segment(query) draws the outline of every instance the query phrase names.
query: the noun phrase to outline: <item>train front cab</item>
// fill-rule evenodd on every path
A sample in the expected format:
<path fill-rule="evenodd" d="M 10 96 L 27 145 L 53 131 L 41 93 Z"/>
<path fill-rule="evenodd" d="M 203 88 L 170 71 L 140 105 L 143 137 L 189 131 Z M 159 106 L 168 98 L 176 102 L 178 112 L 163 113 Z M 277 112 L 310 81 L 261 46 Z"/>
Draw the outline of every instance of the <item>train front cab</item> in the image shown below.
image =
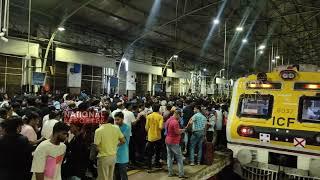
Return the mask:
<path fill-rule="evenodd" d="M 265 74 L 251 75 L 237 80 L 234 87 L 227 126 L 227 130 L 228 148 L 233 151 L 233 156 L 240 165 L 242 174 L 247 179 L 279 179 L 280 176 L 289 177 L 295 179 L 299 177 L 302 178 L 320 179 L 320 72 L 300 72 L 295 69 L 277 71 Z"/>

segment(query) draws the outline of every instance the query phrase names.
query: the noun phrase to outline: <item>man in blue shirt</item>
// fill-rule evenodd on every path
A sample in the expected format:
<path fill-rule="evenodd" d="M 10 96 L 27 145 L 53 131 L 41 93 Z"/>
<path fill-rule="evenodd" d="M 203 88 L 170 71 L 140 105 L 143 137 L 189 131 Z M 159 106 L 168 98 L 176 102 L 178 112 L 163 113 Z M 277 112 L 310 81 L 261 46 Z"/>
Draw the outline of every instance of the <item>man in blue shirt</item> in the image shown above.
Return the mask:
<path fill-rule="evenodd" d="M 195 165 L 194 159 L 195 149 L 197 145 L 198 149 L 197 164 L 200 165 L 200 163 L 202 156 L 202 145 L 204 138 L 205 134 L 205 130 L 207 122 L 207 118 L 201 113 L 201 106 L 195 106 L 194 110 L 195 114 L 191 117 L 191 119 L 188 124 L 187 127 L 192 126 L 192 134 L 190 142 L 191 143 L 190 150 L 190 165 L 193 166 Z"/>
<path fill-rule="evenodd" d="M 126 140 L 125 142 L 126 143 L 119 146 L 117 152 L 117 156 L 115 168 L 115 180 L 128 180 L 127 171 L 127 165 L 129 161 L 129 144 L 131 131 L 130 126 L 126 125 L 128 124 L 123 123 L 124 118 L 124 114 L 122 112 L 118 112 L 114 115 L 115 121 L 115 122 L 119 127 Z"/>

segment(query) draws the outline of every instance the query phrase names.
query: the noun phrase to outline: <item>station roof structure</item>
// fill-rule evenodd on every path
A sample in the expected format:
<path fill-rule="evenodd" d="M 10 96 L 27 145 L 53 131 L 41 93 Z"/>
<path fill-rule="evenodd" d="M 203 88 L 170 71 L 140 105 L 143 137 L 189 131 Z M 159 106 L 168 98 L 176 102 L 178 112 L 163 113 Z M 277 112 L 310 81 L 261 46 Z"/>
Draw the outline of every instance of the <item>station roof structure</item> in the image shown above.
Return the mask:
<path fill-rule="evenodd" d="M 59 25 L 62 20 L 75 10 L 80 9 L 65 21 L 64 26 L 73 26 L 91 29 L 95 32 L 106 32 L 111 35 L 125 39 L 129 42 L 135 41 L 141 44 L 147 43 L 155 46 L 168 48 L 173 54 L 177 53 L 205 63 L 228 67 L 233 71 L 241 71 L 250 69 L 267 67 L 271 54 L 281 60 L 284 64 L 305 63 L 319 64 L 320 46 L 320 1 L 310 0 L 62 0 L 32 0 L 32 6 L 33 16 L 49 18 L 51 24 Z M 27 7 L 27 3 L 23 0 L 11 0 L 12 8 Z M 259 49 L 262 45 L 266 48 Z"/>

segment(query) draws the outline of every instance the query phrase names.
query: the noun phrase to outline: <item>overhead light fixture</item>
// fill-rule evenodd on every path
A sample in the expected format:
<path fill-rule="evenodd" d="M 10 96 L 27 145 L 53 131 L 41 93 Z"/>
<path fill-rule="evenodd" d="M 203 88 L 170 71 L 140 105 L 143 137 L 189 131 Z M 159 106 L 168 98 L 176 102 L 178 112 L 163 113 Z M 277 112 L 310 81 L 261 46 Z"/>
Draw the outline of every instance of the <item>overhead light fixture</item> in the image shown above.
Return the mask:
<path fill-rule="evenodd" d="M 280 56 L 277 56 L 274 58 L 279 59 L 280 59 Z"/>
<path fill-rule="evenodd" d="M 267 47 L 264 45 L 260 45 L 258 49 L 261 50 L 265 49 Z"/>
<path fill-rule="evenodd" d="M 262 49 L 260 52 L 259 50 L 259 54 L 263 54 L 264 52 Z"/>
<path fill-rule="evenodd" d="M 61 31 L 65 31 L 65 28 L 63 27 L 58 27 L 58 30 Z"/>
<path fill-rule="evenodd" d="M 125 57 L 120 60 L 124 63 L 128 62 L 127 61 L 127 59 Z"/>
<path fill-rule="evenodd" d="M 242 26 L 238 26 L 236 29 L 236 31 L 241 32 L 243 31 L 243 27 Z"/>
<path fill-rule="evenodd" d="M 177 59 L 178 57 L 179 56 L 175 54 L 174 56 L 173 54 L 173 58 Z"/>
<path fill-rule="evenodd" d="M 219 19 L 214 19 L 213 22 L 215 25 L 219 24 L 220 23 Z"/>
<path fill-rule="evenodd" d="M 273 64 L 274 63 L 277 61 L 274 59 L 271 60 Z"/>
<path fill-rule="evenodd" d="M 207 70 L 208 69 L 204 68 L 203 71 L 206 72 Z"/>
<path fill-rule="evenodd" d="M 5 41 L 3 42 L 8 42 L 8 38 L 5 37 L 1 37 L 1 40 Z"/>
<path fill-rule="evenodd" d="M 125 67 L 126 73 L 129 69 L 129 61 L 127 59 L 125 62 Z"/>
<path fill-rule="evenodd" d="M 244 38 L 243 40 L 242 38 L 242 43 L 247 43 L 248 41 L 248 40 Z"/>
<path fill-rule="evenodd" d="M 125 70 L 128 71 L 129 62 L 126 58 L 122 58 L 121 61 L 121 62 L 125 64 Z M 121 63 L 120 62 L 120 64 L 121 64 Z"/>

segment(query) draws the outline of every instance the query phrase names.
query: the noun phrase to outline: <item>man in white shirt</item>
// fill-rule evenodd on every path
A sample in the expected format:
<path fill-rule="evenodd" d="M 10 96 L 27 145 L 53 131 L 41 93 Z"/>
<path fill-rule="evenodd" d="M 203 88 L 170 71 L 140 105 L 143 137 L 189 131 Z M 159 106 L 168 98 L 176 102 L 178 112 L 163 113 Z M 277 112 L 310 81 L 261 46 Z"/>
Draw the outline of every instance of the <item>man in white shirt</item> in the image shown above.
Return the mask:
<path fill-rule="evenodd" d="M 216 117 L 216 121 L 215 128 L 217 133 L 216 146 L 217 148 L 221 146 L 222 142 L 221 143 L 223 134 L 222 130 L 223 126 L 223 115 L 220 105 L 216 105 L 215 107 Z"/>
<path fill-rule="evenodd" d="M 136 119 L 133 112 L 132 111 L 132 104 L 127 102 L 125 105 L 125 109 L 122 111 L 124 115 L 124 123 L 128 125 L 130 128 L 131 129 L 132 124 L 134 124 L 136 120 Z M 131 136 L 133 135 L 130 132 Z"/>
<path fill-rule="evenodd" d="M 161 104 L 160 109 L 160 114 L 162 114 L 163 116 L 163 114 L 166 110 L 167 103 L 166 100 L 163 100 L 159 103 Z"/>
<path fill-rule="evenodd" d="M 125 103 L 125 108 L 122 112 L 124 116 L 124 118 L 123 122 L 127 125 L 129 126 L 130 132 L 129 150 L 129 156 L 131 163 L 135 164 L 136 163 L 135 158 L 135 140 L 136 139 L 132 138 L 132 126 L 134 126 L 136 122 L 136 119 L 132 111 L 132 104 L 128 102 Z"/>
<path fill-rule="evenodd" d="M 49 112 L 50 110 L 49 114 L 44 115 L 43 119 L 42 120 L 42 125 L 44 125 L 46 121 L 50 119 L 49 116 L 49 115 L 51 112 L 56 110 L 57 109 L 53 106 L 49 106 Z"/>
<path fill-rule="evenodd" d="M 46 139 L 50 139 L 52 135 L 54 125 L 58 122 L 60 122 L 55 118 L 57 117 L 57 113 L 55 111 L 51 111 L 49 115 L 49 120 L 46 120 L 43 124 L 42 130 L 41 132 L 41 136 L 45 138 Z"/>
<path fill-rule="evenodd" d="M 52 138 L 44 141 L 39 144 L 34 153 L 31 171 L 33 174 L 32 180 L 61 180 L 61 165 L 63 161 L 64 156 L 66 152 L 66 146 L 63 142 L 67 139 L 69 128 L 64 122 L 59 122 L 54 125 Z"/>
<path fill-rule="evenodd" d="M 117 105 L 117 109 L 115 110 L 111 113 L 111 117 L 114 118 L 114 115 L 118 112 L 122 112 L 123 108 L 123 103 L 122 102 L 118 102 Z"/>

